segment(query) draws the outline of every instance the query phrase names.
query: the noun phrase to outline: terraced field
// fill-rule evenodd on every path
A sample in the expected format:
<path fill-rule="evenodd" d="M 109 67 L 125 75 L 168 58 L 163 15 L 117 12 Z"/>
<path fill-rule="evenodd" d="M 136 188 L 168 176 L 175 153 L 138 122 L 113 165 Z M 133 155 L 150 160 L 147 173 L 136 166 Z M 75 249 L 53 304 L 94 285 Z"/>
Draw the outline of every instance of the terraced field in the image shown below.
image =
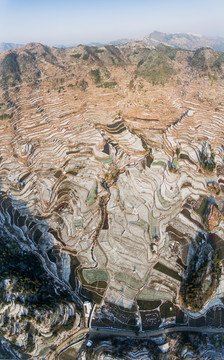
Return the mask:
<path fill-rule="evenodd" d="M 102 53 L 93 48 L 83 47 L 65 50 L 50 49 L 38 44 L 29 44 L 25 48 L 1 55 L 0 74 L 2 79 L 0 113 L 0 188 L 1 228 L 18 244 L 20 251 L 34 255 L 42 265 L 42 269 L 51 279 L 59 307 L 64 326 L 70 315 L 74 321 L 75 311 L 79 312 L 83 321 L 83 301 L 91 301 L 92 309 L 86 320 L 89 326 L 139 330 L 151 329 L 171 324 L 223 326 L 224 296 L 223 278 L 224 200 L 224 105 L 222 101 L 223 87 L 220 73 L 213 82 L 207 74 L 191 73 L 188 67 L 179 69 L 179 74 L 185 73 L 186 83 L 179 85 L 176 73 L 180 59 L 188 60 L 180 49 L 174 64 L 173 78 L 162 84 L 154 84 L 140 72 L 139 57 L 134 58 L 134 51 L 144 52 L 140 43 L 131 48 L 106 47 Z M 6 312 L 8 317 L 17 316 L 20 320 L 26 304 L 18 306 L 13 301 Z M 6 307 L 0 309 L 2 325 L 4 321 Z M 67 294 L 66 305 L 59 295 L 63 291 Z M 216 310 L 221 320 L 216 325 Z M 19 289 L 13 290 L 18 301 Z M 35 325 L 40 331 L 42 324 L 37 325 L 36 312 Z M 2 288 L 11 291 L 9 286 L 1 284 Z M 17 334 L 15 329 L 8 338 Z M 7 66 L 10 71 L 6 77 Z M 33 349 L 33 356 L 38 356 Z"/>

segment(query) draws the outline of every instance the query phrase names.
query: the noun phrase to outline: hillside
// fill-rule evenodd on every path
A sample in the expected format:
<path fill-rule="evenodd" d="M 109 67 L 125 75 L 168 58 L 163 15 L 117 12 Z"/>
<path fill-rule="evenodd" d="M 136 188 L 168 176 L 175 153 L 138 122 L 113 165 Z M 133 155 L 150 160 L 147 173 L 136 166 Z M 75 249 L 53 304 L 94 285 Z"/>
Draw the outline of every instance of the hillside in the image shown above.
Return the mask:
<path fill-rule="evenodd" d="M 80 46 L 73 48 L 51 48 L 38 43 L 30 43 L 23 47 L 7 51 L 0 55 L 0 211 L 1 325 L 1 335 L 6 339 L 0 346 L 10 356 L 35 359 L 55 357 L 61 343 L 67 344 L 68 337 L 84 327 L 103 328 L 108 327 L 138 332 L 166 326 L 209 327 L 216 328 L 223 326 L 224 310 L 223 268 L 224 250 L 224 204 L 223 200 L 224 182 L 224 155 L 223 151 L 224 131 L 224 54 L 208 48 L 202 48 L 194 51 L 178 49 L 161 44 L 154 48 L 141 41 L 133 41 L 121 46 Z"/>
<path fill-rule="evenodd" d="M 85 112 L 93 122 L 106 122 L 110 119 L 121 116 L 131 120 L 135 117 L 144 122 L 144 126 L 151 127 L 151 121 L 146 122 L 149 117 L 159 119 L 158 128 L 164 128 L 182 115 L 185 109 L 173 106 L 173 101 L 180 97 L 182 101 L 197 101 L 214 108 L 218 107 L 223 98 L 222 80 L 224 59 L 223 54 L 209 49 L 200 49 L 194 52 L 174 49 L 161 45 L 156 48 L 147 47 L 141 42 L 133 42 L 120 47 L 109 45 L 102 48 L 82 46 L 66 49 L 57 49 L 33 43 L 27 45 L 17 50 L 6 52 L 0 56 L 1 93 L 4 101 L 17 102 L 17 98 L 23 96 L 30 96 L 37 91 L 45 98 L 59 98 L 68 103 L 71 110 L 79 112 L 84 116 Z M 92 112 L 97 120 L 92 119 Z M 94 105 L 94 112 L 90 110 Z M 102 97 L 104 93 L 109 95 Z"/>

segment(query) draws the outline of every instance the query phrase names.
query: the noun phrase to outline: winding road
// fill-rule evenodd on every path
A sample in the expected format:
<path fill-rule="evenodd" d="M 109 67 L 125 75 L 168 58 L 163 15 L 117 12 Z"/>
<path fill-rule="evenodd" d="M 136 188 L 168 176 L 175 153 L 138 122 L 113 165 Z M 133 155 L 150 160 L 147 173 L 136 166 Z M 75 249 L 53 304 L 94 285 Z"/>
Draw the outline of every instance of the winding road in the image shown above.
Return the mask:
<path fill-rule="evenodd" d="M 81 329 L 75 333 L 59 345 L 55 351 L 50 355 L 49 360 L 60 360 L 60 355 L 70 347 L 79 342 L 85 339 L 88 333 L 90 339 L 96 336 L 103 337 L 107 336 L 111 336 L 128 337 L 138 339 L 145 339 L 157 336 L 168 334 L 174 332 L 193 332 L 211 334 L 224 334 L 224 328 L 195 327 L 177 326 L 173 327 L 167 328 L 162 328 L 154 330 L 149 330 L 142 332 L 136 332 L 128 330 L 121 330 L 106 328 L 85 328 Z"/>

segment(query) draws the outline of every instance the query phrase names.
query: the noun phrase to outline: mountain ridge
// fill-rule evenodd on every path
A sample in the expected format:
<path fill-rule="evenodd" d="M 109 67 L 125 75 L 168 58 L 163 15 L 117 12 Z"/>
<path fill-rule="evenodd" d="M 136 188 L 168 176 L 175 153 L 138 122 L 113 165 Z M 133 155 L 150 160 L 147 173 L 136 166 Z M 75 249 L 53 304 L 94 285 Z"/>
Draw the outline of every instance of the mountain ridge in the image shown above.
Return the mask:
<path fill-rule="evenodd" d="M 101 47 L 109 45 L 118 46 L 123 46 L 129 43 L 135 42 L 139 42 L 151 46 L 155 47 L 162 44 L 176 48 L 187 50 L 196 50 L 203 47 L 209 47 L 217 51 L 224 52 L 224 38 L 220 37 L 211 37 L 198 34 L 180 32 L 178 33 L 166 33 L 158 31 L 154 31 L 140 39 L 136 38 L 124 38 L 106 42 L 92 42 L 85 44 L 73 44 L 69 45 L 59 44 L 48 45 L 46 46 L 57 48 L 72 48 L 80 46 L 94 46 Z M 0 45 L 0 54 L 7 50 L 12 49 L 19 47 L 23 47 L 25 44 L 8 43 L 2 42 Z"/>
<path fill-rule="evenodd" d="M 143 41 L 148 45 L 155 46 L 160 43 L 177 48 L 188 50 L 195 50 L 202 47 L 209 47 L 215 50 L 224 52 L 224 39 L 219 37 L 209 37 L 198 34 L 185 33 L 179 32 L 181 33 L 166 33 L 155 31 L 144 37 Z"/>
<path fill-rule="evenodd" d="M 12 43 L 1 42 L 0 45 L 0 54 L 7 50 L 19 47 L 24 46 L 24 44 L 20 44 Z"/>

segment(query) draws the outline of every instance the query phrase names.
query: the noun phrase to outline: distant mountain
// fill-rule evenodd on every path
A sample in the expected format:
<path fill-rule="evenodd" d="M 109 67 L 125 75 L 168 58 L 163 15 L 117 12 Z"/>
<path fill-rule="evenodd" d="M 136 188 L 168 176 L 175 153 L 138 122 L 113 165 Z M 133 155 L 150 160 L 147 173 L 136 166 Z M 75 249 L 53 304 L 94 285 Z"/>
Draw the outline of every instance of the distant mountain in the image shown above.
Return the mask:
<path fill-rule="evenodd" d="M 155 31 L 142 39 L 144 40 L 138 39 L 138 41 L 143 41 L 146 45 L 155 47 L 161 43 L 175 48 L 179 48 L 189 50 L 196 50 L 203 47 L 208 47 L 214 50 L 224 52 L 224 38 L 218 37 L 208 37 L 197 34 L 183 33 L 172 33 L 174 34 L 159 32 L 160 31 Z M 103 43 L 99 42 L 92 42 L 87 44 L 87 46 L 96 46 L 98 47 L 107 45 L 120 46 L 124 45 L 128 43 L 136 42 L 136 39 L 130 39 L 124 38 L 126 39 L 120 39 L 113 41 Z"/>
<path fill-rule="evenodd" d="M 224 52 L 224 38 L 214 37 L 208 37 L 196 34 L 182 33 L 176 33 L 172 34 L 164 33 L 157 31 L 153 31 L 150 35 L 146 36 L 143 40 L 147 45 L 152 46 L 156 46 L 160 43 L 171 46 L 175 48 L 180 48 L 188 50 L 195 50 L 202 47 L 209 47 L 215 50 Z"/>
<path fill-rule="evenodd" d="M 158 47 L 156 45 L 162 44 L 177 48 L 188 50 L 196 50 L 203 47 L 208 47 L 212 49 L 217 51 L 224 52 L 224 38 L 220 37 L 208 37 L 201 35 L 197 34 L 185 33 L 165 33 L 157 31 L 154 31 L 142 39 L 128 39 L 126 38 L 108 42 L 91 42 L 84 45 L 91 46 L 100 47 L 108 45 L 118 46 L 122 46 L 137 41 L 148 46 Z M 0 54 L 7 50 L 19 47 L 24 46 L 23 44 L 7 43 L 2 42 L 0 45 Z M 53 48 L 71 48 L 76 47 L 79 45 L 76 43 L 68 45 L 58 44 L 54 44 Z"/>
<path fill-rule="evenodd" d="M 1 44 L 0 42 L 0 53 L 2 53 L 7 50 L 23 46 L 23 44 L 7 43 L 2 42 Z"/>
<path fill-rule="evenodd" d="M 128 39 L 124 38 L 126 39 L 120 39 L 108 42 L 95 42 L 87 43 L 87 46 L 95 46 L 100 47 L 108 45 L 119 46 L 124 45 L 130 42 L 131 42 L 135 41 L 132 39 Z"/>
<path fill-rule="evenodd" d="M 127 44 L 128 42 L 132 42 L 136 40 L 134 39 L 128 39 L 124 38 L 126 39 L 121 39 L 109 42 L 109 46 L 110 45 L 118 46 Z"/>

